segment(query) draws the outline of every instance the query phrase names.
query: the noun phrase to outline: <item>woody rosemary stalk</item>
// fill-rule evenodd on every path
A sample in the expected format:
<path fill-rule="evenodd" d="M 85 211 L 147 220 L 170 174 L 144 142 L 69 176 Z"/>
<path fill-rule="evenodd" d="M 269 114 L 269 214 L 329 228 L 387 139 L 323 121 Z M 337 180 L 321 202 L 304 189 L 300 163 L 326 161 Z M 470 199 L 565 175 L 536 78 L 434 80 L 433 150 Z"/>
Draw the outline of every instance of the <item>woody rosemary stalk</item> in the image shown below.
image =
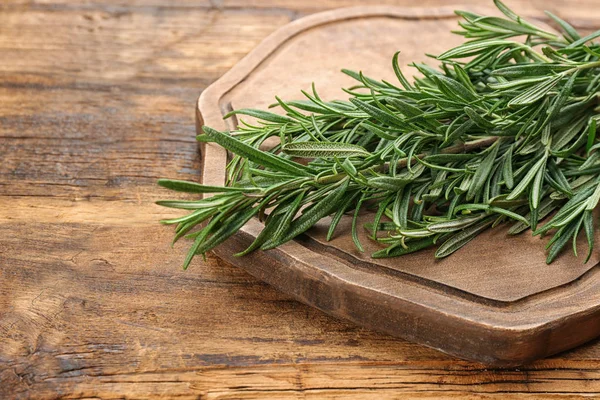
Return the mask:
<path fill-rule="evenodd" d="M 250 116 L 258 122 L 240 121 L 238 129 L 227 134 L 207 127 L 197 140 L 216 143 L 234 154 L 227 167 L 227 183 L 224 188 L 173 180 L 159 180 L 159 184 L 170 189 L 193 193 L 211 193 L 210 197 L 193 201 L 160 201 L 159 205 L 190 210 L 188 215 L 162 222 L 177 225 L 175 241 L 184 236 L 195 240 L 183 265 L 186 269 L 195 254 L 204 254 L 227 239 L 254 217 L 264 220 L 265 228 L 240 256 L 259 249 L 270 250 L 305 232 L 323 218 L 330 216 L 328 240 L 345 213 L 352 217 L 352 237 L 358 249 L 364 249 L 358 238 L 358 229 L 368 228 L 371 239 L 383 244 L 371 257 L 394 257 L 437 245 L 436 257 L 447 257 L 489 227 L 511 222 L 510 235 L 529 230 L 535 235 L 549 234 L 547 263 L 552 262 L 570 241 L 576 252 L 576 237 L 583 231 L 589 248 L 586 262 L 593 250 L 595 209 L 600 198 L 600 144 L 596 136 L 600 79 L 600 46 L 592 42 L 600 31 L 582 38 L 567 22 L 547 13 L 562 31 L 561 36 L 539 28 L 516 15 L 498 0 L 494 2 L 505 17 L 482 16 L 460 10 L 459 33 L 469 41 L 436 57 L 440 68 L 412 64 L 420 74 L 411 84 L 399 68 L 397 52 L 391 63 L 400 83 L 373 80 L 358 72 L 343 70 L 358 82 L 346 90 L 350 100 L 323 101 L 313 86 L 311 93 L 302 92 L 306 100 L 286 101 L 275 98 L 282 113 L 247 109 L 236 110 L 225 117 Z M 373 209 L 373 220 L 363 227 L 358 224 L 359 211 Z M 279 137 L 279 143 L 266 151 L 263 145 L 268 138 Z"/>

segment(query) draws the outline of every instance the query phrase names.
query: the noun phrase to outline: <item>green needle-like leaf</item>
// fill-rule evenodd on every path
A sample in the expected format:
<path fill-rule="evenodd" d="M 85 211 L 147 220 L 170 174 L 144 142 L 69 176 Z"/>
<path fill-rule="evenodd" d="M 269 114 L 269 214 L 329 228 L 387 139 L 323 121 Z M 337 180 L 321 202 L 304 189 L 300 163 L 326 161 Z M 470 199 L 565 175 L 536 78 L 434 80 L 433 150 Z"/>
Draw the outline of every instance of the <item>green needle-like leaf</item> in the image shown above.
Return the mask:
<path fill-rule="evenodd" d="M 513 200 L 519 197 L 528 187 L 533 180 L 540 169 L 542 169 L 546 162 L 547 158 L 547 153 L 544 153 L 544 156 L 539 159 L 527 173 L 519 183 L 512 191 L 507 197 L 507 200 Z"/>
<path fill-rule="evenodd" d="M 493 223 L 494 219 L 492 218 L 488 218 L 473 226 L 467 228 L 455 234 L 445 241 L 438 249 L 435 254 L 435 258 L 443 258 L 451 254 L 459 249 L 475 238 L 480 232 L 488 228 Z"/>
<path fill-rule="evenodd" d="M 262 250 L 265 250 L 277 247 L 277 245 L 290 229 L 291 224 L 293 219 L 298 212 L 300 208 L 302 201 L 304 198 L 304 192 L 301 192 L 291 203 L 283 215 L 283 218 L 279 221 L 276 229 L 271 236 L 261 247 Z"/>
<path fill-rule="evenodd" d="M 208 127 L 206 125 L 203 129 L 206 135 L 225 148 L 260 165 L 271 168 L 275 170 L 289 173 L 293 175 L 309 176 L 313 175 L 303 165 L 287 160 L 267 152 L 261 151 L 231 136 Z"/>
<path fill-rule="evenodd" d="M 239 109 L 230 112 L 223 117 L 225 119 L 229 118 L 234 115 L 245 115 L 253 117 L 264 121 L 276 123 L 282 123 L 295 122 L 295 120 L 289 117 L 269 112 L 259 110 L 251 109 Z"/>
<path fill-rule="evenodd" d="M 254 192 L 262 190 L 257 187 L 238 187 L 216 186 L 205 185 L 193 182 L 177 180 L 159 179 L 157 183 L 161 186 L 175 191 L 191 193 L 211 193 L 234 192 Z"/>
<path fill-rule="evenodd" d="M 276 242 L 274 248 L 290 240 L 303 233 L 323 218 L 330 214 L 339 207 L 350 182 L 346 179 L 343 184 L 334 189 L 319 202 L 319 204 L 311 208 L 295 220 L 294 220 L 285 236 Z"/>
<path fill-rule="evenodd" d="M 508 104 L 510 106 L 521 106 L 531 104 L 535 102 L 543 97 L 559 83 L 563 76 L 560 74 L 549 78 L 534 86 L 528 90 L 520 94 L 511 100 Z"/>
<path fill-rule="evenodd" d="M 488 154 L 483 160 L 479 166 L 472 180 L 471 184 L 467 193 L 466 200 L 470 200 L 474 199 L 477 193 L 479 193 L 487 181 L 488 177 L 491 172 L 495 162 L 499 147 L 496 142 L 492 147 L 492 150 Z"/>
<path fill-rule="evenodd" d="M 299 142 L 297 143 L 287 143 L 282 148 L 283 152 L 291 156 L 306 158 L 330 158 L 367 157 L 372 155 L 362 147 L 353 144 L 334 142 Z"/>
<path fill-rule="evenodd" d="M 559 25 L 563 30 L 565 34 L 565 36 L 568 40 L 573 41 L 579 40 L 581 38 L 578 32 L 569 24 L 565 21 L 548 11 L 544 12 Z"/>

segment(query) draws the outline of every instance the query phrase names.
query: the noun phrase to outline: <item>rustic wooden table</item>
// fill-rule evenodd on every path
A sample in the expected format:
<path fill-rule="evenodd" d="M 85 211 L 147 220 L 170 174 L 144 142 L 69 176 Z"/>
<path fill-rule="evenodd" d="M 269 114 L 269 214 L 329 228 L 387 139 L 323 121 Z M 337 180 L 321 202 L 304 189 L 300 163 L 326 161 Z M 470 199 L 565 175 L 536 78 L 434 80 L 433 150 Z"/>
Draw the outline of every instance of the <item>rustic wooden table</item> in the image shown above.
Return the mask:
<path fill-rule="evenodd" d="M 207 262 L 197 260 L 186 273 L 180 267 L 187 245 L 168 246 L 173 232 L 156 221 L 174 214 L 153 204 L 168 194 L 154 184 L 158 177 L 198 180 L 199 164 L 193 120 L 194 104 L 199 92 L 227 70 L 271 32 L 299 16 L 326 9 L 366 3 L 358 0 L 295 1 L 291 0 L 112 0 L 108 1 L 10 0 L 0 3 L 0 399 L 25 398 L 353 398 L 357 399 L 410 398 L 462 398 L 485 399 L 520 395 L 525 398 L 565 398 L 600 395 L 600 341 L 519 369 L 492 371 L 424 347 L 359 328 L 298 303 L 233 267 L 210 256 Z M 597 0 L 507 0 L 517 11 L 542 17 L 541 9 L 548 9 L 586 31 L 600 28 Z M 377 3 L 409 6 L 413 0 L 381 0 Z M 449 5 L 444 0 L 421 0 L 419 6 Z"/>

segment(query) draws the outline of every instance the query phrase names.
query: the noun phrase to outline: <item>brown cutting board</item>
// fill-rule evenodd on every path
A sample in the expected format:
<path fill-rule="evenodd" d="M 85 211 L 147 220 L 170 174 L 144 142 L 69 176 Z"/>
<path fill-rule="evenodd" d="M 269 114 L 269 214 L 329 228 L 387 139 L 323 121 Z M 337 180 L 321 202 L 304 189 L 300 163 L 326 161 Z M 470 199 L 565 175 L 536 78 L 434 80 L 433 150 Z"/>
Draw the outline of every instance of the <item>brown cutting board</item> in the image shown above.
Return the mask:
<path fill-rule="evenodd" d="M 318 226 L 298 240 L 266 252 L 258 251 L 241 258 L 231 256 L 248 246 L 263 227 L 259 221 L 253 220 L 215 251 L 217 255 L 296 298 L 329 314 L 350 320 L 367 327 L 429 346 L 459 357 L 498 366 L 514 366 L 569 349 L 600 335 L 600 284 L 597 251 L 586 265 L 568 251 L 550 266 L 545 264 L 544 241 L 527 234 L 509 238 L 502 227 L 488 231 L 448 258 L 434 261 L 432 249 L 399 258 L 374 260 L 368 256 L 379 247 L 362 234 L 365 253 L 358 252 L 349 238 L 349 221 L 343 221 L 334 240 L 325 242 L 326 225 Z M 462 38 L 449 32 L 457 27 L 453 8 L 357 7 L 316 14 L 293 22 L 274 33 L 200 96 L 196 112 L 198 134 L 203 124 L 219 129 L 235 129 L 235 120 L 223 121 L 222 116 L 233 108 L 264 108 L 273 103 L 276 95 L 288 100 L 301 98 L 300 89 L 308 90 L 313 81 L 322 97 L 329 100 L 348 97 L 339 89 L 355 84 L 339 70 L 347 67 L 378 79 L 395 80 L 390 60 L 395 51 L 400 50 L 404 72 L 409 76 L 414 73 L 406 64 L 413 61 L 427 61 L 424 53 L 437 54 L 462 42 Z M 223 185 L 227 153 L 214 144 L 201 145 L 203 163 L 202 178 L 205 184 Z M 481 9 L 480 13 L 495 13 L 489 9 Z"/>

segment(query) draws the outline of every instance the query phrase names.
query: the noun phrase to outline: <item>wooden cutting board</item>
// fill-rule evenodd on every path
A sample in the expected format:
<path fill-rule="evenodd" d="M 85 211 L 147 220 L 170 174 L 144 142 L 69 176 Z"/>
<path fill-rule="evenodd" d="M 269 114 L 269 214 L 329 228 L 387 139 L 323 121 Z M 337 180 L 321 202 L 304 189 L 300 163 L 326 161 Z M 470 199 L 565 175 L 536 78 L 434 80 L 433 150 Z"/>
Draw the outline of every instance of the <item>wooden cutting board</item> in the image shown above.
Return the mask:
<path fill-rule="evenodd" d="M 349 236 L 349 221 L 342 222 L 334 239 L 327 243 L 325 225 L 318 226 L 297 240 L 270 251 L 258 251 L 239 259 L 231 255 L 249 246 L 263 226 L 259 220 L 253 220 L 215 251 L 218 256 L 301 301 L 334 316 L 347 319 L 364 326 L 428 346 L 459 357 L 496 366 L 515 366 L 574 347 L 600 335 L 600 306 L 599 253 L 595 253 L 587 264 L 567 251 L 551 265 L 545 265 L 544 241 L 527 234 L 509 238 L 502 227 L 488 231 L 448 258 L 435 261 L 432 249 L 395 259 L 373 260 L 368 255 L 379 247 L 362 234 L 365 253 L 357 252 Z M 363 71 L 366 75 L 379 79 L 395 80 L 390 61 L 395 51 L 401 50 L 401 66 L 413 61 L 427 61 L 423 53 L 437 54 L 462 42 L 462 38 L 449 32 L 457 27 L 453 8 L 356 7 L 315 14 L 295 21 L 275 32 L 201 95 L 196 110 L 198 134 L 204 124 L 219 129 L 235 129 L 235 120 L 223 121 L 222 116 L 230 110 L 249 107 L 264 108 L 273 103 L 275 94 L 287 100 L 301 98 L 300 89 L 309 89 L 313 81 L 324 99 L 348 98 L 339 88 L 352 86 L 352 80 L 340 72 L 341 68 Z M 220 185 L 224 183 L 227 153 L 215 144 L 202 144 L 202 179 L 205 184 Z M 489 9 L 475 9 L 481 13 L 496 13 Z M 405 74 L 412 75 L 411 68 L 403 67 Z"/>

